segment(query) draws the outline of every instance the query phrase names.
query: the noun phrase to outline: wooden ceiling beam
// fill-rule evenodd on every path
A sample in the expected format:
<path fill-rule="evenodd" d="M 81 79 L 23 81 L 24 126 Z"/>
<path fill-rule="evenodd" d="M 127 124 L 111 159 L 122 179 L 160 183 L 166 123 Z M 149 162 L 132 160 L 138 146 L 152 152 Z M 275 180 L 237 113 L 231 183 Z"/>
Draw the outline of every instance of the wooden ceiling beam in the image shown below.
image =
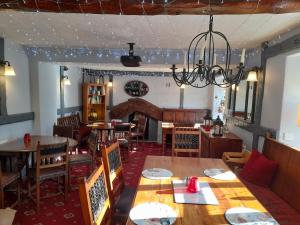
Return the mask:
<path fill-rule="evenodd" d="M 54 12 L 73 13 L 112 14 L 139 15 L 154 15 L 167 14 L 171 15 L 188 14 L 194 15 L 209 14 L 248 14 L 271 13 L 276 14 L 283 13 L 300 12 L 300 1 L 294 0 L 247 0 L 211 0 L 209 5 L 208 0 L 152 0 L 145 0 L 142 6 L 142 0 L 0 0 L 0 10 L 6 10 L 8 9 L 24 11 L 37 11 Z"/>

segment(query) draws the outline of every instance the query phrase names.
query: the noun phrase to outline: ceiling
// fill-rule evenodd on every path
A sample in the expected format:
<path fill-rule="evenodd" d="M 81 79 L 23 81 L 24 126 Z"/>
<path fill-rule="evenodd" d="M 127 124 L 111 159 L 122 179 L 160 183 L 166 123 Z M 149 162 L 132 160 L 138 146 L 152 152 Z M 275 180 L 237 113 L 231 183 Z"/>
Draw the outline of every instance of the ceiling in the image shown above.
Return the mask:
<path fill-rule="evenodd" d="M 14 9 L 26 11 L 40 11 L 72 13 L 118 14 L 135 15 L 152 15 L 167 14 L 171 15 L 186 14 L 241 14 L 264 13 L 284 13 L 300 11 L 300 2 L 296 0 L 196 0 L 144 0 L 74 0 L 54 1 L 52 0 L 0 0 L 0 8 L 5 9 Z"/>
<path fill-rule="evenodd" d="M 127 42 L 136 42 L 136 48 L 182 49 L 186 49 L 191 40 L 195 35 L 208 29 L 208 24 L 209 16 L 203 15 L 185 15 L 171 16 L 167 15 L 149 16 L 102 15 L 92 14 L 52 13 L 46 13 L 7 11 L 0 12 L 0 35 L 21 44 L 25 45 L 38 47 L 53 46 L 66 48 L 81 47 L 115 49 L 113 48 L 128 49 Z M 300 13 L 289 13 L 287 14 L 263 14 L 241 15 L 218 15 L 214 16 L 214 29 L 224 33 L 230 43 L 232 48 L 253 48 L 258 46 L 262 43 L 299 26 L 300 20 Z M 225 45 L 219 39 L 215 39 L 217 48 L 221 48 Z"/>

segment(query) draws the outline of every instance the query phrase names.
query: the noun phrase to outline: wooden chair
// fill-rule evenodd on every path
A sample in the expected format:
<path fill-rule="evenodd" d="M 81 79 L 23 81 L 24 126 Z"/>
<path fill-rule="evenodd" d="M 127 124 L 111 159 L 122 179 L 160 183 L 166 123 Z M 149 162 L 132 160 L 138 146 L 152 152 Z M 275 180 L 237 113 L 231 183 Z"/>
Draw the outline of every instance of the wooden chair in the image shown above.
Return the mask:
<path fill-rule="evenodd" d="M 115 220 L 125 224 L 135 195 L 136 189 L 131 187 L 126 186 L 122 172 L 123 170 L 120 153 L 119 143 L 117 142 L 107 147 L 102 149 L 103 164 L 107 182 L 109 196 L 114 215 Z"/>
<path fill-rule="evenodd" d="M 85 125 L 87 124 L 82 123 L 80 117 L 79 113 L 77 113 L 72 115 L 61 117 L 62 118 L 57 118 L 57 125 L 62 126 L 71 126 L 73 129 L 73 133 L 72 138 L 76 139 L 78 141 L 79 145 L 82 145 L 86 140 L 91 130 L 90 128 Z"/>
<path fill-rule="evenodd" d="M 173 128 L 172 137 L 172 156 L 177 155 L 178 152 L 182 152 L 189 153 L 190 157 L 192 153 L 197 153 L 199 158 L 201 154 L 200 145 L 200 133 L 199 129 L 194 128 L 190 127 L 175 127 Z"/>
<path fill-rule="evenodd" d="M 127 157 L 128 159 L 130 149 L 131 151 L 132 146 L 131 129 L 131 124 L 129 123 L 127 124 L 118 124 L 114 126 L 114 140 L 118 141 L 121 148 L 126 148 L 127 150 Z"/>
<path fill-rule="evenodd" d="M 74 155 L 74 151 L 70 150 L 69 153 L 70 154 L 69 159 L 68 181 L 68 185 L 70 189 L 72 187 L 71 182 L 72 176 L 73 178 L 71 171 L 72 167 L 76 165 L 88 165 L 91 173 L 92 169 L 93 171 L 95 153 L 93 148 L 90 149 L 91 146 L 87 146 L 89 150 L 87 154 L 78 154 L 76 149 L 75 153 Z M 54 125 L 53 128 L 53 135 L 61 136 L 64 137 L 68 137 L 72 138 L 73 132 L 73 127 L 71 126 L 62 126 Z M 89 137 L 93 135 L 94 134 L 90 134 Z M 78 175 L 75 176 L 78 177 Z"/>
<path fill-rule="evenodd" d="M 67 199 L 68 185 L 68 171 L 69 163 L 68 144 L 68 140 L 64 143 L 55 144 L 47 145 L 42 145 L 38 142 L 36 156 L 36 161 L 34 167 L 30 169 L 29 173 L 28 188 L 29 197 L 30 197 L 35 201 L 37 205 L 37 209 L 38 213 L 40 209 L 40 188 L 41 182 L 45 180 L 50 179 L 56 178 L 59 188 L 59 192 L 55 194 L 56 195 L 60 194 L 64 194 L 66 200 Z M 35 181 L 36 199 L 33 199 L 31 192 L 33 188 L 31 182 L 32 180 Z M 60 177 L 64 178 L 63 180 L 64 192 L 61 191 L 60 182 Z M 50 197 L 55 195 L 54 194 L 45 196 L 46 197 Z"/>
<path fill-rule="evenodd" d="M 4 188 L 11 184 L 15 182 L 17 183 L 17 190 L 16 188 L 17 196 L 17 200 L 9 207 L 13 207 L 20 203 L 20 185 L 19 180 L 20 176 L 18 172 L 2 172 L 1 161 L 0 162 L 0 208 L 4 208 Z"/>
<path fill-rule="evenodd" d="M 110 202 L 108 194 L 106 179 L 106 175 L 105 174 L 103 165 L 102 165 L 90 175 L 88 179 L 85 178 L 80 180 L 79 189 L 80 199 L 82 212 L 84 223 L 84 225 L 97 225 L 104 224 L 111 225 L 111 209 Z"/>
<path fill-rule="evenodd" d="M 131 133 L 131 138 L 136 140 L 136 144 L 138 144 L 139 138 L 142 138 L 143 148 L 144 150 L 144 143 L 145 135 L 147 124 L 147 117 L 142 115 L 143 116 L 139 116 L 137 121 L 137 125 L 134 131 L 132 132 Z"/>

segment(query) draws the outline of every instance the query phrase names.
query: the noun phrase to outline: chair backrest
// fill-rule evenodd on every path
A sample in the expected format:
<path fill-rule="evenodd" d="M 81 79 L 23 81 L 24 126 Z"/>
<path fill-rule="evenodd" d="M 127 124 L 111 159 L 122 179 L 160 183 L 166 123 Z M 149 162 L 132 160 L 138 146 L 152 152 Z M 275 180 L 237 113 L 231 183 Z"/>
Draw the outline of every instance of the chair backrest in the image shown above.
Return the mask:
<path fill-rule="evenodd" d="M 130 137 L 131 131 L 131 124 L 129 123 L 127 124 L 116 124 L 114 127 L 114 138 L 115 140 L 122 139 L 128 139 Z"/>
<path fill-rule="evenodd" d="M 108 191 L 110 199 L 111 204 L 114 204 L 115 200 L 115 197 L 119 196 L 125 186 L 122 171 L 123 170 L 120 152 L 119 144 L 120 143 L 116 142 L 109 146 L 102 149 L 102 153 L 103 163 L 107 181 Z"/>
<path fill-rule="evenodd" d="M 111 214 L 110 203 L 108 193 L 106 180 L 106 176 L 104 170 L 103 165 L 102 165 L 90 175 L 88 179 L 85 178 L 80 181 L 79 187 L 80 199 L 83 217 L 84 223 L 86 225 L 91 225 L 110 224 L 111 220 Z"/>
<path fill-rule="evenodd" d="M 173 132 L 173 136 L 172 149 L 173 151 L 190 152 L 198 152 L 200 155 L 200 132 L 198 128 L 188 127 L 174 127 Z"/>
<path fill-rule="evenodd" d="M 145 134 L 147 123 L 147 119 L 149 119 L 145 116 L 143 115 L 138 117 L 137 130 L 140 134 L 141 133 Z"/>
<path fill-rule="evenodd" d="M 57 125 L 64 126 L 73 126 L 74 130 L 76 127 L 76 129 L 80 127 L 80 117 L 79 113 L 75 113 L 77 114 L 72 115 L 59 118 L 57 118 Z"/>
<path fill-rule="evenodd" d="M 40 171 L 44 169 L 51 168 L 60 167 L 64 167 L 65 171 L 68 172 L 68 164 L 69 160 L 68 147 L 68 139 L 66 142 L 57 144 L 46 145 L 42 145 L 41 146 L 40 141 L 37 146 L 36 161 L 36 172 L 37 178 L 40 174 Z"/>
<path fill-rule="evenodd" d="M 94 162 L 96 158 L 96 153 L 98 149 L 98 136 L 96 132 L 95 134 L 92 130 L 89 135 L 87 140 L 88 150 L 90 154 L 92 157 L 92 161 Z M 99 165 L 101 164 L 100 162 Z"/>
<path fill-rule="evenodd" d="M 64 137 L 73 138 L 73 128 L 72 126 L 68 126 L 56 125 L 54 123 L 53 130 L 53 136 L 57 136 Z"/>

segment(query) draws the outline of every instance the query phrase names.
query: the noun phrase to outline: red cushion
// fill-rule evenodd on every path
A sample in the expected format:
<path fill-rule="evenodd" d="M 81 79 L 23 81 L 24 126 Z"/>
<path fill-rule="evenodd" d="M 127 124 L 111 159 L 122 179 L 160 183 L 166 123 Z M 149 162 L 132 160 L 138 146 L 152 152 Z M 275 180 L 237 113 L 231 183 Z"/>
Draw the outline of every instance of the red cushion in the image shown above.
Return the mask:
<path fill-rule="evenodd" d="M 247 177 L 247 174 L 251 173 L 253 163 L 259 158 L 261 154 L 258 151 L 258 150 L 253 149 L 249 158 L 247 162 L 244 166 L 242 171 L 240 172 L 240 176 L 243 177 Z"/>
<path fill-rule="evenodd" d="M 267 187 L 270 186 L 273 177 L 278 167 L 278 163 L 274 161 L 268 159 L 263 155 L 257 155 L 250 159 L 253 160 L 248 163 L 247 162 L 247 166 L 242 172 L 240 176 L 246 180 L 261 186 Z"/>
<path fill-rule="evenodd" d="M 85 137 L 89 135 L 91 131 L 91 128 L 90 128 L 86 126 L 81 126 L 79 130 L 79 134 L 81 138 Z"/>

